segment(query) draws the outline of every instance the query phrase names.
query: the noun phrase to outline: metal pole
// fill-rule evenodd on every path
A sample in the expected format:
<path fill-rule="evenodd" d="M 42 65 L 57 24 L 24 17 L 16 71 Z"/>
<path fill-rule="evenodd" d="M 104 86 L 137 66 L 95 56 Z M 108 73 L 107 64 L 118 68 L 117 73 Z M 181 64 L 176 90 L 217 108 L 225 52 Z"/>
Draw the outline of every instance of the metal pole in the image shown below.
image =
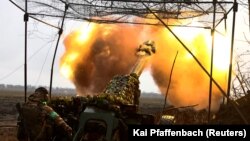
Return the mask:
<path fill-rule="evenodd" d="M 51 100 L 52 85 L 53 79 L 53 73 L 54 63 L 57 51 L 57 50 L 61 36 L 61 35 L 63 31 L 63 27 L 66 14 L 67 8 L 68 10 L 68 6 L 69 5 L 65 4 L 65 9 L 64 14 L 61 25 L 60 30 L 59 29 L 58 36 L 59 34 L 55 49 L 53 57 L 51 69 L 50 84 L 49 96 Z"/>
<path fill-rule="evenodd" d="M 250 0 L 248 0 L 248 11 L 249 13 L 248 12 L 249 16 L 248 19 L 249 17 L 249 24 L 248 22 L 249 26 L 249 32 L 250 30 Z"/>
<path fill-rule="evenodd" d="M 232 32 L 231 43 L 230 58 L 229 70 L 228 79 L 227 95 L 227 102 L 229 101 L 230 93 L 231 85 L 231 81 L 232 65 L 233 55 L 234 41 L 235 27 L 236 13 L 238 9 L 238 4 L 236 0 L 234 0 L 233 15 Z"/>
<path fill-rule="evenodd" d="M 209 99 L 208 114 L 208 123 L 210 122 L 211 108 L 211 104 L 212 92 L 212 88 L 213 82 L 212 84 L 213 69 L 213 64 L 214 48 L 214 38 L 215 34 L 214 36 L 215 30 L 215 20 L 216 16 L 215 18 L 216 14 L 215 16 L 216 8 L 216 4 L 217 0 L 213 0 L 213 5 L 214 9 L 213 14 L 213 23 L 212 34 L 211 32 L 212 36 L 212 41 L 211 56 L 211 61 L 210 70 L 210 74 L 211 78 L 210 76 L 209 92 Z"/>
<path fill-rule="evenodd" d="M 26 103 L 27 95 L 27 28 L 28 24 L 27 26 L 28 18 L 29 16 L 27 12 L 28 6 L 27 0 L 25 2 L 25 12 L 24 16 L 25 28 L 25 36 L 24 47 L 25 45 L 24 52 L 24 91 L 25 97 L 24 95 L 24 100 Z"/>

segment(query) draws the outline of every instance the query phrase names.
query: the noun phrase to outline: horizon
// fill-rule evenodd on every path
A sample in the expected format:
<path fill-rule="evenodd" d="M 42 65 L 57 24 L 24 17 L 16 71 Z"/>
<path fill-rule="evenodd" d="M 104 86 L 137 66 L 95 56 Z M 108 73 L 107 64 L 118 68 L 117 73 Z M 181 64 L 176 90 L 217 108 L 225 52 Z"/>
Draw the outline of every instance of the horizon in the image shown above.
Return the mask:
<path fill-rule="evenodd" d="M 0 35 L 1 49 L 1 53 L 0 58 L 1 62 L 0 79 L 0 83 L 7 84 L 20 85 L 24 85 L 24 71 L 23 58 L 24 50 L 23 52 L 24 44 L 24 28 L 23 15 L 24 13 L 10 2 L 5 0 L 0 2 L 0 17 L 3 19 L 0 23 L 0 29 L 3 34 Z M 28 29 L 29 34 L 28 47 L 28 68 L 27 85 L 41 86 L 49 86 L 50 70 L 51 66 L 52 54 L 54 50 L 55 42 L 58 31 L 50 28 L 35 21 L 30 18 Z M 70 88 L 75 89 L 75 85 L 69 80 L 62 76 L 59 72 L 59 60 L 65 50 L 61 40 L 59 44 L 57 55 L 55 63 L 53 82 L 53 88 L 59 87 L 66 88 Z M 159 93 L 159 90 L 151 76 L 148 72 L 142 74 L 140 82 L 140 88 L 142 92 L 154 92 Z M 238 34 L 236 34 L 235 42 L 241 42 L 237 47 L 235 44 L 235 49 L 239 50 L 243 50 L 245 46 L 249 46 L 249 44 L 245 43 L 244 44 L 238 39 L 242 39 L 243 35 L 242 32 L 247 30 L 248 26 L 241 26 L 245 22 L 237 22 L 236 30 Z M 83 23 L 81 22 L 77 23 L 73 23 L 65 25 L 65 30 L 62 36 L 62 39 L 66 37 L 70 32 L 79 27 Z M 244 15 L 240 15 L 244 9 L 239 9 L 237 18 L 244 19 Z M 246 37 L 250 37 L 248 33 L 246 33 Z M 241 32 L 240 36 L 237 35 Z M 4 14 L 7 12 L 9 14 Z M 229 16 L 230 21 L 231 16 Z"/>
<path fill-rule="evenodd" d="M 24 89 L 24 85 L 20 84 L 6 84 L 0 83 L 0 90 L 3 89 L 7 89 L 11 90 L 10 89 L 9 87 L 13 87 L 15 89 Z M 75 88 L 67 87 L 61 87 L 55 86 L 51 88 L 54 90 L 60 89 L 65 90 L 71 90 L 75 91 L 76 90 Z M 27 89 L 29 90 L 33 89 L 32 90 L 38 87 L 44 87 L 48 89 L 49 89 L 49 86 L 42 86 L 44 85 L 37 86 L 31 85 L 27 85 Z M 141 93 L 146 94 L 152 94 L 163 95 L 159 92 L 158 92 L 150 91 L 152 92 L 148 91 L 142 91 L 140 88 L 141 92 Z"/>

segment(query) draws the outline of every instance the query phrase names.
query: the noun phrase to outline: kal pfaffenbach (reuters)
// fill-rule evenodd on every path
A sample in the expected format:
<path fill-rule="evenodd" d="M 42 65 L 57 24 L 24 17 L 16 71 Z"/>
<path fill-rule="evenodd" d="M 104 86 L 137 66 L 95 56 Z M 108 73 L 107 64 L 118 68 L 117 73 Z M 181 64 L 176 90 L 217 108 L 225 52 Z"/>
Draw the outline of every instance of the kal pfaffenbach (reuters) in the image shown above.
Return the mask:
<path fill-rule="evenodd" d="M 212 141 L 231 139 L 236 140 L 245 141 L 249 140 L 250 133 L 250 126 L 246 125 L 142 125 L 144 126 L 138 125 L 130 125 L 129 128 L 129 141 L 131 141 L 143 139 L 147 138 L 148 139 L 154 139 L 158 141 L 160 140 L 175 139 L 189 139 L 202 141 L 205 140 L 214 140 Z"/>

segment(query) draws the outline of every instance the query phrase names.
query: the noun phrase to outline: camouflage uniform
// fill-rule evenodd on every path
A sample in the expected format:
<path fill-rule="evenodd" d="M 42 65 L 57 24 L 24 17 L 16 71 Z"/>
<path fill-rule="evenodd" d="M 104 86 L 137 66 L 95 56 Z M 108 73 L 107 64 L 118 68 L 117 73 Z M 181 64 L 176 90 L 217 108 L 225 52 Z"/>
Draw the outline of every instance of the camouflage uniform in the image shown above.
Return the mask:
<path fill-rule="evenodd" d="M 19 133 L 21 129 L 22 130 L 26 130 L 23 132 L 27 135 L 26 136 L 22 135 L 18 135 L 19 140 L 27 140 L 28 137 L 30 141 L 48 141 L 52 140 L 53 136 L 54 125 L 55 125 L 64 131 L 70 136 L 72 135 L 72 130 L 70 126 L 50 107 L 45 103 L 48 101 L 48 93 L 46 89 L 42 87 L 41 87 L 37 89 L 36 88 L 35 93 L 34 93 L 28 97 L 28 101 L 22 105 L 19 111 L 19 118 L 21 121 L 19 124 Z"/>

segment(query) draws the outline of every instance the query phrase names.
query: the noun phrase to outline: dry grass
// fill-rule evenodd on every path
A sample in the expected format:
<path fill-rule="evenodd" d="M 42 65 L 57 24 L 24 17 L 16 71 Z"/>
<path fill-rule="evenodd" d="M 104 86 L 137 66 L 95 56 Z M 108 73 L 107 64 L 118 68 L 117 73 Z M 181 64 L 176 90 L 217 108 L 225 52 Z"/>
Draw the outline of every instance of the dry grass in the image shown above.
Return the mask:
<path fill-rule="evenodd" d="M 17 111 L 15 107 L 16 103 L 25 101 L 24 100 L 23 96 L 24 97 L 22 92 L 6 91 L 1 90 L 0 93 L 0 132 L 0 140 L 3 141 L 17 141 L 16 134 L 17 129 L 16 124 L 17 115 Z"/>
<path fill-rule="evenodd" d="M 16 130 L 17 132 L 16 127 L 1 127 L 0 130 L 0 140 L 3 141 L 18 141 L 16 137 Z"/>

